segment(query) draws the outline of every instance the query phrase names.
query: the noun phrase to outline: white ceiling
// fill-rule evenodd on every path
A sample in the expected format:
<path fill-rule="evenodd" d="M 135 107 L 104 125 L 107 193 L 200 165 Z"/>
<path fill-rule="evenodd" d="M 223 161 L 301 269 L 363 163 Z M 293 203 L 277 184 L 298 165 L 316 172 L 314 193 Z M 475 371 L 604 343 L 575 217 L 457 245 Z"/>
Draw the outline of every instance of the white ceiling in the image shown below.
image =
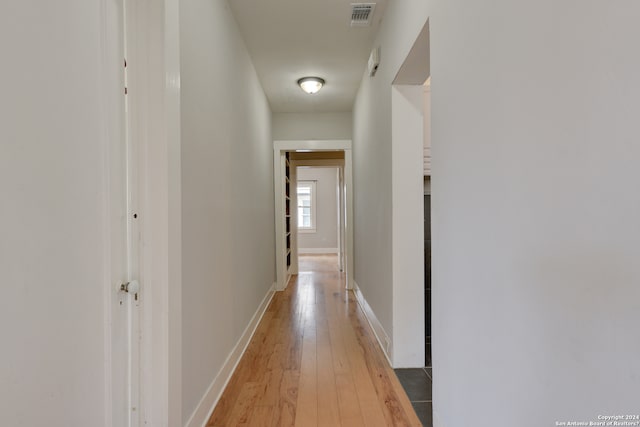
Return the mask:
<path fill-rule="evenodd" d="M 351 1 L 345 0 L 228 0 L 240 28 L 273 112 L 340 112 L 351 111 L 357 90 L 366 67 L 372 44 L 385 8 L 386 0 L 372 0 L 376 5 L 371 25 L 367 27 L 351 27 Z M 316 95 L 305 94 L 297 85 L 297 79 L 307 76 L 317 76 L 326 79 L 326 86 Z"/>

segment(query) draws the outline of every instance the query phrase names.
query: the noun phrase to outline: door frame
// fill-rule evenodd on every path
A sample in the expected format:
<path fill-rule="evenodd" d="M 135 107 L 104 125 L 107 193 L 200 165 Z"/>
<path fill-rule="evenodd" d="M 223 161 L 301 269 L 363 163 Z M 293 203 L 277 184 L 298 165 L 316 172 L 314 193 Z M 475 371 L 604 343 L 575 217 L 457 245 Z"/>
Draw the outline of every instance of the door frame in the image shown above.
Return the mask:
<path fill-rule="evenodd" d="M 127 61 L 130 50 L 136 48 L 129 39 L 132 34 L 131 27 L 137 23 L 131 19 L 130 14 L 135 18 L 135 14 L 130 6 L 131 0 L 121 0 L 123 24 L 123 60 L 125 95 L 124 101 L 126 160 L 126 209 L 127 219 L 126 223 L 127 251 L 127 281 L 140 283 L 141 277 L 141 228 L 144 223 L 143 218 L 140 213 L 140 198 L 142 189 L 140 185 L 140 174 L 145 171 L 141 164 L 140 151 L 140 140 L 137 127 L 138 123 L 131 107 L 136 105 L 137 97 L 128 95 L 129 77 L 129 67 Z M 142 333 L 141 316 L 143 299 L 141 291 L 127 291 L 128 328 L 127 347 L 128 355 L 128 394 L 127 398 L 129 408 L 128 427 L 139 427 L 144 423 L 143 412 L 141 408 L 142 401 L 141 388 L 141 351 Z"/>
<path fill-rule="evenodd" d="M 346 288 L 353 289 L 353 200 L 352 157 L 352 140 L 297 140 L 283 141 L 274 141 L 274 188 L 276 243 L 276 290 L 282 291 L 286 288 L 289 276 L 286 265 L 285 246 L 286 248 L 285 217 L 285 152 L 301 150 L 314 152 L 331 151 L 344 151 L 344 185 L 346 200 L 346 215 L 344 227 L 345 228 Z"/>
<path fill-rule="evenodd" d="M 425 131 L 424 102 L 424 84 L 430 75 L 430 38 L 429 19 L 424 24 L 391 84 L 391 118 L 392 222 L 392 288 L 393 338 L 390 349 L 392 365 L 397 368 L 423 367 L 425 359 L 425 331 L 424 266 L 424 241 L 422 237 L 424 230 L 424 137 Z"/>
<path fill-rule="evenodd" d="M 102 79 L 101 96 L 104 110 L 105 160 L 107 175 L 104 183 L 105 199 L 105 268 L 106 278 L 104 286 L 105 388 L 105 426 L 119 425 L 123 423 L 131 425 L 131 408 L 134 404 L 131 398 L 132 379 L 130 362 L 132 354 L 130 350 L 131 334 L 130 322 L 132 298 L 119 290 L 121 285 L 130 278 L 132 261 L 129 257 L 131 224 L 129 214 L 130 203 L 129 182 L 130 147 L 127 140 L 126 108 L 123 88 L 125 81 L 123 62 L 125 48 L 124 35 L 124 0 L 114 1 L 103 0 L 101 20 L 101 45 Z"/>
<path fill-rule="evenodd" d="M 126 27 L 125 39 L 127 58 L 127 127 L 136 155 L 130 158 L 137 180 L 134 191 L 137 195 L 137 228 L 139 279 L 139 333 L 131 338 L 140 340 L 139 362 L 136 368 L 139 382 L 137 413 L 140 425 L 164 427 L 182 425 L 181 339 L 181 222 L 180 97 L 179 0 L 124 0 L 123 11 Z M 106 387 L 109 392 L 114 374 L 109 366 L 105 375 Z M 111 342 L 106 342 L 105 357 L 109 360 L 114 349 Z M 107 411 L 111 412 L 114 402 L 108 392 L 106 398 Z M 107 29 L 113 24 L 105 14 L 103 21 Z M 105 311 L 111 311 L 111 301 L 105 300 Z M 109 0 L 104 0 L 103 12 Z M 113 167 L 109 173 L 118 173 Z"/>
<path fill-rule="evenodd" d="M 344 203 L 345 188 L 344 175 L 344 159 L 295 159 L 290 161 L 292 176 L 291 183 L 294 189 L 297 184 L 297 167 L 328 168 L 337 170 L 336 182 L 337 186 L 336 198 L 337 204 L 337 232 L 338 266 L 341 273 L 345 268 L 344 263 L 345 257 L 344 238 L 345 232 L 346 203 Z M 298 274 L 298 240 L 297 223 L 295 220 L 291 230 L 295 230 L 292 234 L 292 260 L 290 270 L 291 274 Z M 297 206 L 296 191 L 292 191 L 292 206 Z"/>

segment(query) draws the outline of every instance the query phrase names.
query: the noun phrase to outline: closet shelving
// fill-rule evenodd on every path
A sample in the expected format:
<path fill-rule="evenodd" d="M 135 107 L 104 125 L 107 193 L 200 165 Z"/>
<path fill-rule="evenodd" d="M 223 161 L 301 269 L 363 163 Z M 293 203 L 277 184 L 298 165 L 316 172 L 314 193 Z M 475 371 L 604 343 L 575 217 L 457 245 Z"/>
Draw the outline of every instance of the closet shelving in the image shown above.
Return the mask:
<path fill-rule="evenodd" d="M 291 216 L 294 208 L 291 204 L 291 190 L 292 192 L 291 183 L 291 177 L 290 154 L 288 151 L 285 155 L 285 224 L 286 246 L 285 252 L 286 254 L 286 268 L 288 273 L 291 266 L 291 231 L 292 223 Z"/>

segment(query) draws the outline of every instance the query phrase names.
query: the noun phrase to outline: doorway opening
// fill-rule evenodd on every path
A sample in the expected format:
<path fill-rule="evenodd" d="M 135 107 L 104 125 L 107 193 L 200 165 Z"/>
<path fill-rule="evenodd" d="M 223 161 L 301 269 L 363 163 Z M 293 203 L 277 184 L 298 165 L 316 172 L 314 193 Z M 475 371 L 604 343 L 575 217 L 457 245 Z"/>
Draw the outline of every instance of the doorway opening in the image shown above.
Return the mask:
<path fill-rule="evenodd" d="M 432 326 L 431 321 L 431 278 L 432 274 L 431 267 L 431 118 L 431 80 L 429 76 L 424 84 L 423 109 L 423 123 L 424 133 L 423 137 L 424 145 L 423 151 L 424 181 L 423 185 L 424 191 L 424 258 L 425 278 L 424 282 L 425 302 L 425 367 L 432 368 L 431 333 Z"/>
<path fill-rule="evenodd" d="M 297 241 L 298 273 L 320 269 L 324 271 L 342 271 L 342 265 L 341 260 L 342 256 L 341 239 L 343 233 L 340 224 L 342 215 L 340 193 L 341 172 L 342 168 L 337 166 L 298 166 L 294 155 L 295 174 L 297 182 L 296 225 Z"/>
<path fill-rule="evenodd" d="M 284 290 L 292 275 L 298 274 L 300 265 L 299 255 L 334 254 L 337 270 L 345 273 L 347 289 L 352 288 L 353 254 L 351 151 L 351 140 L 328 140 L 326 141 L 274 141 L 274 172 L 276 236 L 277 290 Z M 318 202 L 322 205 L 319 211 Z"/>
<path fill-rule="evenodd" d="M 430 188 L 431 169 L 430 76 L 430 55 L 429 22 L 427 21 L 418 35 L 393 82 L 392 91 L 392 163 L 394 204 L 393 217 L 394 237 L 393 284 L 394 306 L 394 335 L 411 329 L 412 333 L 403 335 L 403 342 L 394 338 L 394 366 L 408 369 L 397 369 L 396 372 L 419 416 L 425 425 L 432 425 L 432 371 L 431 250 L 431 216 L 432 204 Z M 415 391 L 418 383 L 419 392 Z"/>
<path fill-rule="evenodd" d="M 406 358 L 405 366 L 415 363 L 424 363 L 424 367 L 431 366 L 431 319 L 430 300 L 431 254 L 430 247 L 431 239 L 430 214 L 431 204 L 429 188 L 431 173 L 430 124 L 430 55 L 429 24 L 427 20 L 392 83 L 392 161 L 396 171 L 393 175 L 394 207 L 397 211 L 398 222 L 394 221 L 394 239 L 399 243 L 394 248 L 394 300 L 411 305 L 411 311 L 394 305 L 394 311 L 398 311 L 394 328 L 401 330 L 415 326 L 417 321 L 422 323 L 421 332 L 403 344 L 415 352 L 425 353 L 420 360 Z M 419 304 L 415 298 L 418 293 L 423 295 Z M 397 358 L 405 356 L 406 351 L 400 351 Z M 415 342 L 421 339 L 420 350 Z M 416 234 L 425 238 L 415 239 Z"/>

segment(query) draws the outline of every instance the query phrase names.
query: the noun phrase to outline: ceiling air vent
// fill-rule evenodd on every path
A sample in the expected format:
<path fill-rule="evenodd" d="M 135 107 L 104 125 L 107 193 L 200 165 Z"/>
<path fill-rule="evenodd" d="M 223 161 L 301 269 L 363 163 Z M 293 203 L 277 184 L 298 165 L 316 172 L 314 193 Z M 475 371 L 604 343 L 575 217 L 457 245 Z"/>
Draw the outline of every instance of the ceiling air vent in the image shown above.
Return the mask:
<path fill-rule="evenodd" d="M 352 3 L 351 26 L 370 26 L 371 22 L 376 3 Z"/>

